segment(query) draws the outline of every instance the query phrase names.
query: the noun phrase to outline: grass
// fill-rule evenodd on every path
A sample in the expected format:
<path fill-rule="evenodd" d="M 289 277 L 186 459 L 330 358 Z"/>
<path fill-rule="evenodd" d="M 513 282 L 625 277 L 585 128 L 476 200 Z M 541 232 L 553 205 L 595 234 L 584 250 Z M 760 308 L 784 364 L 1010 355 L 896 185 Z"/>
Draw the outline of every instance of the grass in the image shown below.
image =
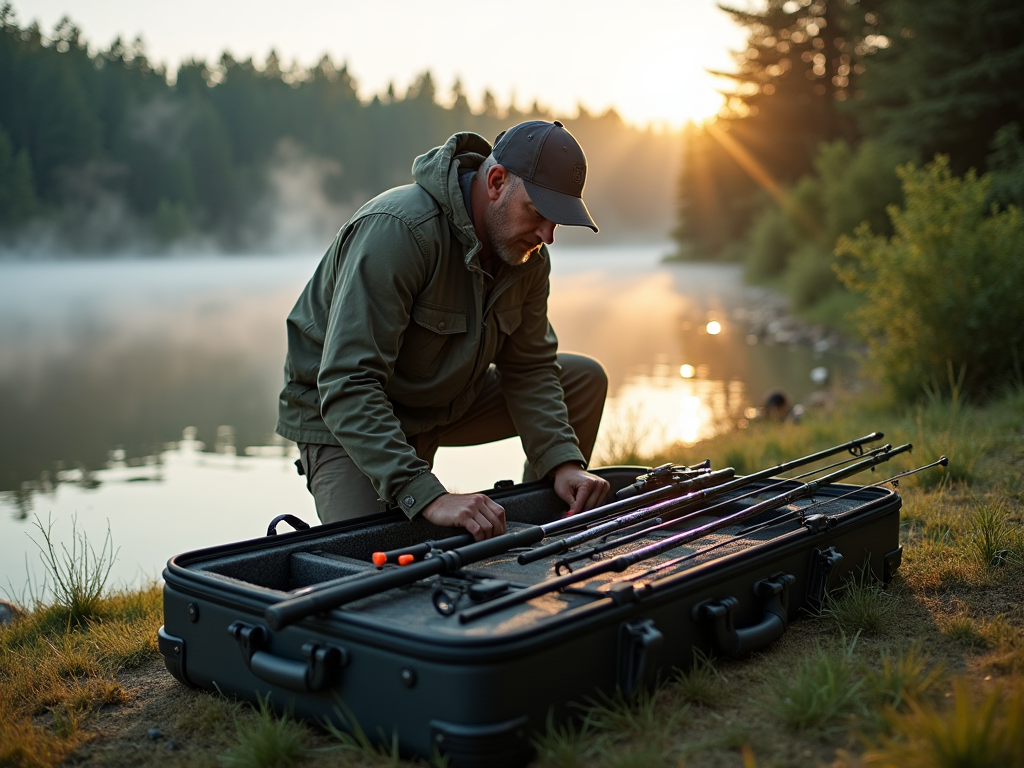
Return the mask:
<path fill-rule="evenodd" d="M 113 545 L 109 524 L 106 536 L 98 553 L 84 533 L 77 530 L 77 519 L 72 518 L 71 549 L 62 544 L 58 553 L 52 534 L 52 520 L 48 519 L 45 528 L 37 516 L 35 523 L 43 542 L 33 540 L 39 549 L 45 568 L 52 581 L 51 589 L 54 595 L 54 605 L 67 613 L 69 621 L 78 624 L 96 615 L 100 607 L 110 572 L 116 560 L 117 552 Z M 42 601 L 42 596 L 33 598 L 33 603 L 39 605 Z"/>
<path fill-rule="evenodd" d="M 71 545 L 55 546 L 50 520 L 46 526 L 36 520 L 43 541 L 37 543 L 52 586 L 53 603 L 46 604 L 38 590 L 13 624 L 0 630 L 0 724 L 0 765 L 54 765 L 92 737 L 85 726 L 101 708 L 125 704 L 127 696 L 116 674 L 149 663 L 157 652 L 155 633 L 162 617 L 161 591 L 154 585 L 131 591 L 107 592 L 106 585 L 116 553 L 109 530 L 98 552 L 73 522 Z"/>
<path fill-rule="evenodd" d="M 908 712 L 894 714 L 891 719 L 893 734 L 882 737 L 863 755 L 863 765 L 875 768 L 970 768 L 988 766 L 1024 766 L 1024 687 L 1019 679 L 1007 685 L 997 685 L 984 694 L 976 694 L 969 679 L 959 678 L 952 683 L 951 705 L 944 707 L 925 707 L 912 701 Z"/>
<path fill-rule="evenodd" d="M 661 766 L 926 766 L 1024 765 L 1019 735 L 1024 727 L 1024 482 L 1024 387 L 982 407 L 939 394 L 922 406 L 895 411 L 864 395 L 841 395 L 834 409 L 807 413 L 800 424 L 754 424 L 695 446 L 674 446 L 655 456 L 604 456 L 606 463 L 690 463 L 710 456 L 714 465 L 749 472 L 880 429 L 891 443 L 913 442 L 916 450 L 851 481 L 876 482 L 944 455 L 951 457 L 949 470 L 933 470 L 900 480 L 902 564 L 893 582 L 884 589 L 868 579 L 850 581 L 827 598 L 821 615 L 793 623 L 779 642 L 743 663 L 701 657 L 653 690 L 583 702 L 571 722 L 551 722 L 535 735 L 535 768 Z M 0 632 L 0 766 L 54 766 L 66 761 L 126 766 L 150 765 L 412 765 L 398 757 L 389 733 L 371 738 L 341 716 L 333 732 L 239 703 L 172 685 L 161 726 L 181 744 L 178 752 L 132 747 L 87 760 L 112 738 L 103 718 L 138 706 L 130 676 L 159 664 L 154 637 L 162 617 L 160 591 L 154 584 L 129 593 L 107 590 L 103 571 L 115 551 L 108 538 L 95 548 L 77 534 L 65 550 L 47 544 L 48 527 L 40 549 L 70 589 L 47 604 L 35 599 L 23 616 Z M 626 434 L 618 447 L 635 454 L 632 436 Z M 149 723 L 139 714 L 142 744 Z"/>
<path fill-rule="evenodd" d="M 882 632 L 896 617 L 898 602 L 891 594 L 874 582 L 869 569 L 865 567 L 860 578 L 850 580 L 840 592 L 827 593 L 821 613 L 835 624 L 839 631 L 848 635 L 860 634 L 873 635 Z"/>
<path fill-rule="evenodd" d="M 724 703 L 727 680 L 716 667 L 713 659 L 698 650 L 694 650 L 694 662 L 688 670 L 677 670 L 674 681 L 678 695 L 685 701 L 699 706 L 712 707 L 718 707 Z"/>
<path fill-rule="evenodd" d="M 308 756 L 307 727 L 297 722 L 287 713 L 279 717 L 275 715 L 270 705 L 269 694 L 266 698 L 258 697 L 258 706 L 254 716 L 236 721 L 236 741 L 227 754 L 221 756 L 222 764 L 231 768 L 289 768 Z"/>
<path fill-rule="evenodd" d="M 788 666 L 780 670 L 776 679 L 769 689 L 769 696 L 764 702 L 766 709 L 786 727 L 797 731 L 826 732 L 841 723 L 845 716 L 860 710 L 864 707 L 863 680 L 859 673 L 854 654 L 856 643 L 855 637 L 850 643 L 836 642 L 815 646 L 814 651 L 794 668 Z"/>
<path fill-rule="evenodd" d="M 877 667 L 866 666 L 865 678 L 868 691 L 874 704 L 888 710 L 901 710 L 910 702 L 921 702 L 929 692 L 933 690 L 944 674 L 941 666 L 934 663 L 928 653 L 922 650 L 920 642 L 914 642 L 905 651 L 897 653 L 884 646 L 879 653 L 879 662 Z"/>

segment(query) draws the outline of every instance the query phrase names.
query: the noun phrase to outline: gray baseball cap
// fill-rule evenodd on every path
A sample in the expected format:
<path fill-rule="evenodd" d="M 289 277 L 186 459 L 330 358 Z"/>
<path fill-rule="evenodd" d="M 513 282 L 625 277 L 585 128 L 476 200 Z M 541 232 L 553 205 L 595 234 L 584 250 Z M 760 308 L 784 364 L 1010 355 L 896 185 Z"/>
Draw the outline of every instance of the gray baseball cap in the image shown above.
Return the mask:
<path fill-rule="evenodd" d="M 587 162 L 583 150 L 569 131 L 558 121 L 551 122 L 536 120 L 521 123 L 499 134 L 494 142 L 493 153 L 495 159 L 510 172 L 522 178 L 530 198 L 542 216 L 556 224 L 570 226 L 586 226 L 598 233 L 598 229 L 581 197 L 586 180 Z"/>

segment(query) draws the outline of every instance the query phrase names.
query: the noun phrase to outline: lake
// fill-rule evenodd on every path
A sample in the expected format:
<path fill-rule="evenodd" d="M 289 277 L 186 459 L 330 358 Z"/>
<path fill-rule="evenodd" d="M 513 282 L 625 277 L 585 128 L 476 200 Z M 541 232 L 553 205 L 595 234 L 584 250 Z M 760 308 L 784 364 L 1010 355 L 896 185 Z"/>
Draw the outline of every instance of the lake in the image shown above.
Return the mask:
<path fill-rule="evenodd" d="M 284 319 L 319 259 L 320 254 L 0 263 L 0 586 L 20 600 L 44 591 L 38 545 L 43 542 L 37 523 L 51 527 L 54 542 L 70 547 L 73 524 L 99 552 L 108 528 L 119 556 L 110 577 L 116 586 L 157 578 L 169 556 L 191 549 L 263 535 L 270 519 L 285 511 L 315 523 L 315 507 L 294 467 L 295 447 L 273 435 L 285 348 Z M 673 442 L 690 445 L 723 429 L 742 428 L 770 389 L 782 389 L 796 403 L 807 402 L 832 381 L 852 375 L 854 362 L 825 337 L 793 344 L 794 332 L 767 310 L 771 296 L 744 286 L 739 266 L 659 263 L 668 246 L 553 246 L 550 316 L 563 350 L 582 352 L 600 359 L 609 372 L 610 390 L 594 463 L 607 462 L 624 444 L 650 450 Z M 491 487 L 497 479 L 520 479 L 524 457 L 516 439 L 485 446 L 441 449 L 434 470 L 450 490 L 468 491 Z M 696 450 L 678 461 L 703 459 Z"/>

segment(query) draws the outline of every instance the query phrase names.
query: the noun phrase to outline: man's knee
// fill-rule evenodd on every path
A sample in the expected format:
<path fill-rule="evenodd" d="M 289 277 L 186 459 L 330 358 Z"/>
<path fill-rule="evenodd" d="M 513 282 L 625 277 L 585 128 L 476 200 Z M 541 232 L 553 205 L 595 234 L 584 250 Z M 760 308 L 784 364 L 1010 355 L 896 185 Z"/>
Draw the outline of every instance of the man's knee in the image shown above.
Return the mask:
<path fill-rule="evenodd" d="M 562 369 L 563 388 L 568 395 L 569 389 L 579 389 L 584 390 L 593 397 L 600 397 L 602 403 L 606 396 L 608 387 L 608 375 L 602 364 L 593 357 L 576 353 L 558 353 L 558 361 Z"/>
<path fill-rule="evenodd" d="M 317 513 L 323 523 L 355 518 L 383 511 L 387 505 L 380 500 L 369 479 L 360 472 L 346 452 L 339 446 L 299 444 L 301 459 L 307 482 L 307 486 L 316 503 Z"/>

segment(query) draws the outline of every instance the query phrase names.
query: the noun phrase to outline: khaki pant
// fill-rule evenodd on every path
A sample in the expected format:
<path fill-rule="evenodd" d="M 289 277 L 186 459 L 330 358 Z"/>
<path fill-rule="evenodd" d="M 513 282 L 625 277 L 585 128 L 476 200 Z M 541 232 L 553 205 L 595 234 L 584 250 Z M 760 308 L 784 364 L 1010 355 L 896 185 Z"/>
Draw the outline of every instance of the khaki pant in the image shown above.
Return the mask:
<path fill-rule="evenodd" d="M 319 518 L 325 523 L 359 517 L 384 510 L 387 506 L 378 496 L 369 479 L 362 474 L 341 446 L 299 443 L 300 463 L 306 478 L 307 487 L 314 497 Z M 499 386 L 500 375 L 492 364 L 487 373 L 484 390 L 464 416 L 455 422 L 422 434 L 410 436 L 409 441 L 419 457 L 432 464 L 438 447 L 478 445 L 516 436 L 517 432 Z M 589 463 L 594 446 L 607 392 L 607 376 L 599 362 L 587 356 L 560 352 L 557 359 L 561 367 L 560 381 L 564 392 L 569 421 L 579 441 L 579 449 Z M 537 479 L 528 464 L 524 471 L 524 480 Z"/>

